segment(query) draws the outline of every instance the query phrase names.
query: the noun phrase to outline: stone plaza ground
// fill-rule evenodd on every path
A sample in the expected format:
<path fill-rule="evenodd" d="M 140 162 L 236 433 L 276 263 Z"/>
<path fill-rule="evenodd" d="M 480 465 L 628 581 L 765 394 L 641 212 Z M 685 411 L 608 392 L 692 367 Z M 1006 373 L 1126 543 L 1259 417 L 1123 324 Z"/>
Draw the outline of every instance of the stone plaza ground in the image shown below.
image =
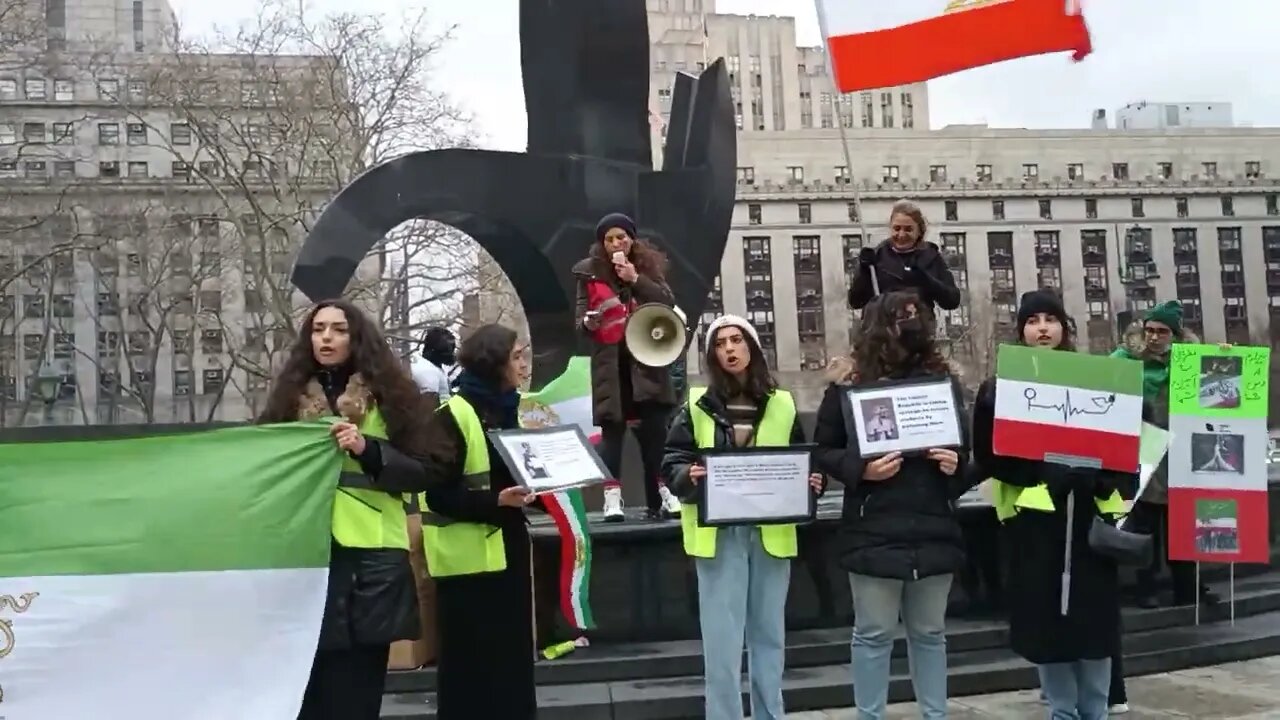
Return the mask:
<path fill-rule="evenodd" d="M 1168 720 L 1190 718 L 1201 720 L 1280 720 L 1280 656 L 1128 679 L 1127 683 L 1131 712 L 1117 717 L 1127 720 Z M 1039 701 L 1037 690 L 958 698 L 950 702 L 949 713 L 950 720 L 1003 720 L 1045 718 L 1047 713 Z M 788 713 L 789 720 L 856 720 L 856 713 L 849 709 Z M 908 720 L 920 717 L 914 703 L 901 703 L 890 706 L 887 720 Z"/>

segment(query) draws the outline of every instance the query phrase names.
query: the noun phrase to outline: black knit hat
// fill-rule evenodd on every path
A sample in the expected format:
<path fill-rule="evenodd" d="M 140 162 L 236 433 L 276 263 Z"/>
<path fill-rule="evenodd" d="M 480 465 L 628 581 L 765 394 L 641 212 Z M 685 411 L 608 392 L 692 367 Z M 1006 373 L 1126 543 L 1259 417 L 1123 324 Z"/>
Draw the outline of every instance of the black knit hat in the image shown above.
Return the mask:
<path fill-rule="evenodd" d="M 1018 337 L 1021 338 L 1025 326 L 1032 316 L 1041 313 L 1057 318 L 1068 334 L 1073 326 L 1072 320 L 1067 314 L 1061 299 L 1054 291 L 1045 289 L 1039 289 L 1024 293 L 1021 297 L 1016 317 Z"/>
<path fill-rule="evenodd" d="M 611 213 L 601 218 L 596 227 L 595 234 L 597 243 L 603 242 L 606 234 L 610 229 L 617 228 L 624 230 L 630 238 L 635 239 L 637 236 L 636 227 L 634 221 L 626 215 L 621 213 Z"/>

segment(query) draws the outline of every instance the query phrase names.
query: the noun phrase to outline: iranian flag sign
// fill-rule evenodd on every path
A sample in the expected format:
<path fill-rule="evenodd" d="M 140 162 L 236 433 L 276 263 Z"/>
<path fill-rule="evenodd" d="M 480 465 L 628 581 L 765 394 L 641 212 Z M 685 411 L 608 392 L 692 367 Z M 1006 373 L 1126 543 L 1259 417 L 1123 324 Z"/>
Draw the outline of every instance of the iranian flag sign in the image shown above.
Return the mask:
<path fill-rule="evenodd" d="M 580 488 L 566 491 L 541 495 L 543 506 L 556 525 L 561 543 L 560 576 L 559 581 L 561 609 L 566 621 L 576 629 L 585 630 L 595 628 L 590 604 L 591 546 L 585 506 Z M 561 425 L 577 425 L 593 443 L 599 442 L 599 431 L 593 424 L 590 366 L 589 358 L 579 356 L 572 358 L 565 372 L 537 392 L 523 395 L 520 404 L 521 422 L 526 427 L 547 427 Z"/>
<path fill-rule="evenodd" d="M 1137 474 L 1142 427 L 1143 389 L 1142 365 L 1139 361 L 1012 345 L 1000 345 L 997 358 L 997 389 L 993 433 L 993 451 L 999 455 L 1097 467 Z"/>
<path fill-rule="evenodd" d="M 1091 52 L 1091 42 L 1079 0 L 897 0 L 878 2 L 867 0 L 816 0 L 819 22 L 830 55 L 832 69 L 838 91 L 844 93 L 916 83 L 973 68 L 1023 57 L 1069 51 L 1078 62 Z"/>
<path fill-rule="evenodd" d="M 297 717 L 316 647 L 325 600 L 333 498 L 341 460 L 325 423 L 299 423 L 106 441 L 0 444 L 0 716 L 8 720 L 184 718 L 188 720 Z"/>

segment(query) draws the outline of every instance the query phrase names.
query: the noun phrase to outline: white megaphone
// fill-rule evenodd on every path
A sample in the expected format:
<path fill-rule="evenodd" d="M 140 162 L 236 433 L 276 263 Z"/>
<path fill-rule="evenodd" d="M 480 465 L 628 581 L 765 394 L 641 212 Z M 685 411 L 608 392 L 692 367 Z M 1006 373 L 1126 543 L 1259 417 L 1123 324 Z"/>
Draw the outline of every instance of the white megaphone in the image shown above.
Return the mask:
<path fill-rule="evenodd" d="M 638 363 L 651 367 L 666 367 L 676 361 L 685 350 L 686 328 L 676 310 L 660 303 L 648 303 L 637 308 L 628 319 L 624 337 L 624 341 L 628 351 Z"/>

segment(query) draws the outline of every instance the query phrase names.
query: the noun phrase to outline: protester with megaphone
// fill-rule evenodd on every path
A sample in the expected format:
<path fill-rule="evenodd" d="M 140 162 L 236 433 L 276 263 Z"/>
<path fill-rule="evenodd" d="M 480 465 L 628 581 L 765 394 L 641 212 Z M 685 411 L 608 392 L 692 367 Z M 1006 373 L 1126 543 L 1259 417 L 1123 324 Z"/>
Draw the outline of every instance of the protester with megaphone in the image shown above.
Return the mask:
<path fill-rule="evenodd" d="M 637 237 L 635 223 L 624 214 L 609 214 L 597 224 L 594 243 L 588 256 L 571 269 L 577 280 L 576 318 L 590 348 L 594 423 L 601 428 L 600 454 L 615 479 L 604 486 L 604 520 L 617 523 L 625 519 L 620 482 L 623 444 L 626 429 L 633 426 L 640 448 L 644 476 L 647 519 L 658 519 L 679 514 L 679 503 L 659 481 L 663 441 L 675 396 L 668 367 L 678 356 L 678 351 L 666 359 L 663 353 L 673 342 L 679 320 L 669 322 L 663 311 L 673 314 L 674 297 L 665 280 L 666 258 L 660 251 Z M 631 321 L 637 321 L 630 334 L 647 339 L 642 348 L 626 341 Z M 679 327 L 679 341 L 683 348 L 683 326 Z M 633 317 L 643 309 L 643 318 Z"/>
<path fill-rule="evenodd" d="M 666 441 L 663 474 L 673 491 L 689 504 L 681 518 L 685 551 L 695 559 L 706 684 L 704 717 L 708 720 L 742 720 L 741 661 L 744 637 L 749 654 L 751 717 L 775 720 L 785 717 L 782 690 L 785 644 L 785 606 L 789 583 L 791 559 L 798 554 L 795 525 L 703 527 L 698 522 L 695 504 L 706 472 L 700 456 L 706 449 L 800 445 L 806 441 L 791 393 L 778 388 L 764 358 L 755 329 L 742 317 L 725 315 L 712 322 L 706 334 L 705 361 L 710 382 L 707 388 L 691 388 L 687 403 L 676 415 Z M 823 476 L 814 473 L 808 479 L 813 492 L 823 492 Z"/>

